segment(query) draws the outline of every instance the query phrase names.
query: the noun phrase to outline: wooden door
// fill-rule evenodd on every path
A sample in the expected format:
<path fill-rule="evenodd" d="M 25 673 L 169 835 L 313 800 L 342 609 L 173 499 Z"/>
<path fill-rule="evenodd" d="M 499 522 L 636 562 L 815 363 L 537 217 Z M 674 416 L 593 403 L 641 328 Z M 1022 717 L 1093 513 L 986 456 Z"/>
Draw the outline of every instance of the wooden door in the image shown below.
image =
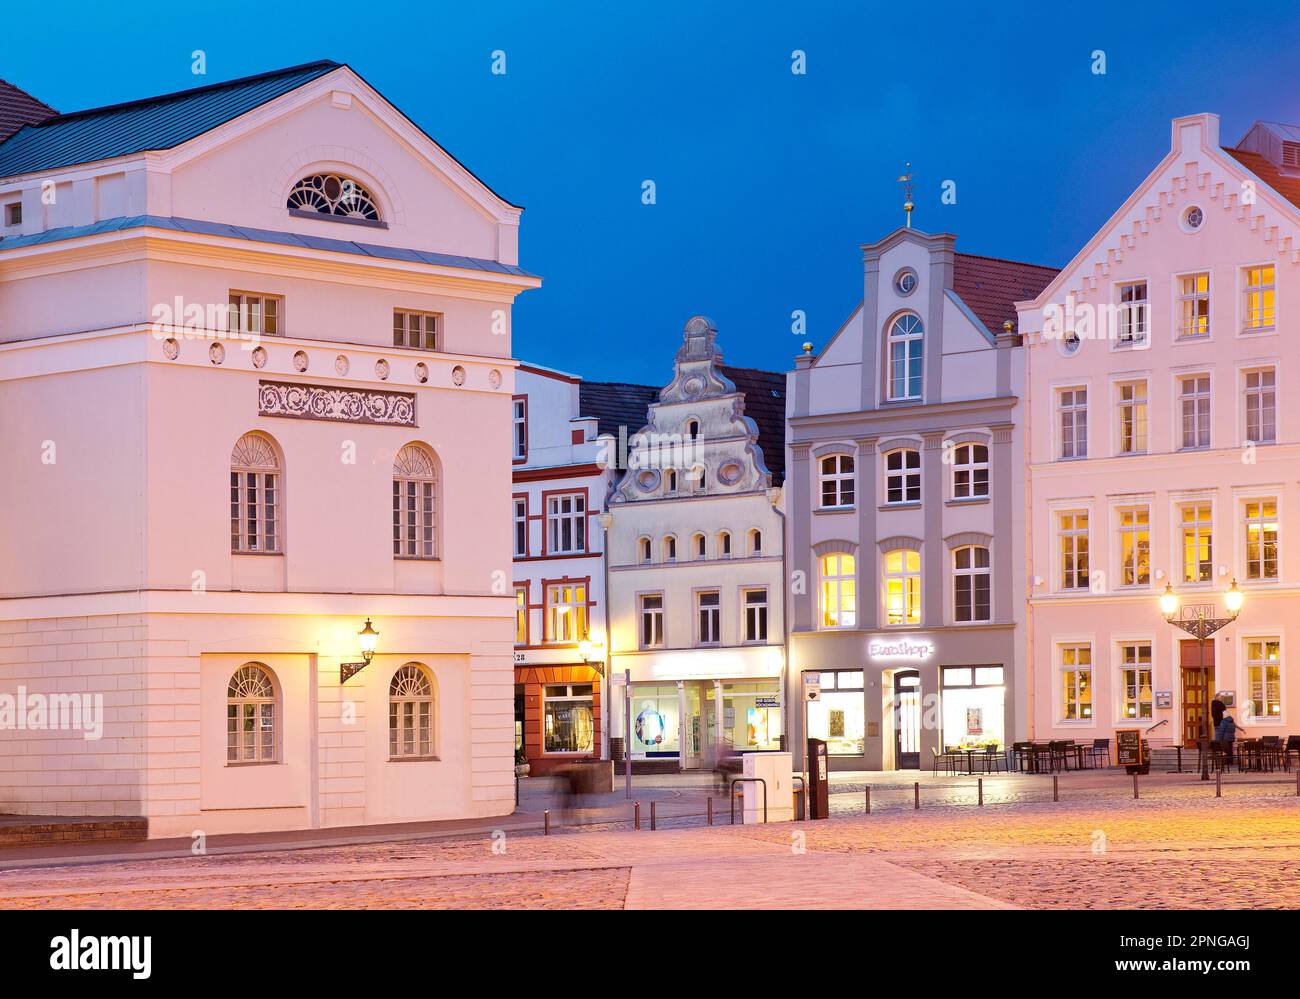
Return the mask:
<path fill-rule="evenodd" d="M 1194 640 L 1183 640 L 1180 645 L 1180 660 L 1182 679 L 1182 742 L 1185 747 L 1197 747 L 1205 733 L 1205 714 L 1209 709 L 1214 684 L 1214 642 L 1208 639 L 1204 644 L 1204 659 L 1202 660 L 1201 642 Z"/>

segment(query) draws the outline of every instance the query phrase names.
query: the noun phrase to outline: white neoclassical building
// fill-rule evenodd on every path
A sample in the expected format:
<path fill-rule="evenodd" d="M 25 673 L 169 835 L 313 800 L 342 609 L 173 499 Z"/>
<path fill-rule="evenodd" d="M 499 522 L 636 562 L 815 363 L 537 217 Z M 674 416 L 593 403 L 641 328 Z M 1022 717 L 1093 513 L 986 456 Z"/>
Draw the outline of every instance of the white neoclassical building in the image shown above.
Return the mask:
<path fill-rule="evenodd" d="M 505 814 L 513 810 L 511 547 L 504 511 L 510 495 L 511 303 L 540 280 L 518 267 L 519 208 L 502 199 L 345 65 L 321 62 L 123 105 L 49 117 L 30 104 L 27 123 L 0 142 L 0 505 L 0 813 L 146 817 L 151 837 Z"/>
<path fill-rule="evenodd" d="M 649 405 L 642 424 L 622 432 L 606 424 L 611 439 L 628 443 L 617 464 L 624 470 L 607 509 L 611 686 L 611 745 L 620 756 L 626 744 L 639 768 L 676 770 L 710 766 L 720 752 L 773 750 L 784 748 L 784 602 L 780 473 L 784 428 L 783 375 L 722 366 L 715 326 L 703 316 L 688 321 L 670 382 Z M 625 719 L 629 680 L 633 729 L 628 733 Z"/>

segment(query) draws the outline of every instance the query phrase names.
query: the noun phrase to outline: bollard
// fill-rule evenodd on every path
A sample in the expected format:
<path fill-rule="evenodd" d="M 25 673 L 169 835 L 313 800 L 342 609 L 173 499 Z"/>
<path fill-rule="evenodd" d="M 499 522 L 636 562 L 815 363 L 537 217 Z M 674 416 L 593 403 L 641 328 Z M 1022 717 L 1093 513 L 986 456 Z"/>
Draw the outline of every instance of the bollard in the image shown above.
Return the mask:
<path fill-rule="evenodd" d="M 656 820 L 656 802 L 652 801 L 650 804 L 650 827 L 651 831 L 655 831 L 657 827 Z"/>
<path fill-rule="evenodd" d="M 914 782 L 914 810 L 919 810 L 920 806 L 920 787 L 919 782 Z"/>
<path fill-rule="evenodd" d="M 713 824 L 713 799 L 711 795 L 706 798 L 707 808 L 707 825 L 711 827 Z"/>
<path fill-rule="evenodd" d="M 1059 777 L 1055 775 L 1053 777 L 1053 802 L 1059 802 Z"/>
<path fill-rule="evenodd" d="M 1216 798 L 1222 798 L 1222 780 L 1221 782 L 1222 775 L 1222 771 L 1216 771 Z"/>
<path fill-rule="evenodd" d="M 640 810 L 640 803 L 638 801 L 634 803 L 634 829 L 639 831 L 641 829 Z"/>
<path fill-rule="evenodd" d="M 866 814 L 871 814 L 871 788 L 868 784 L 865 789 L 865 796 Z M 1298 777 L 1297 782 L 1298 792 L 1300 794 L 1300 769 L 1297 773 Z"/>
<path fill-rule="evenodd" d="M 979 807 L 983 807 L 984 803 L 983 781 L 981 777 L 978 780 L 978 803 Z"/>
<path fill-rule="evenodd" d="M 544 810 L 544 835 L 550 835 L 550 812 L 548 808 L 547 810 Z"/>
<path fill-rule="evenodd" d="M 1139 791 L 1138 774 L 1133 774 L 1133 797 L 1135 800 L 1139 798 Z"/>

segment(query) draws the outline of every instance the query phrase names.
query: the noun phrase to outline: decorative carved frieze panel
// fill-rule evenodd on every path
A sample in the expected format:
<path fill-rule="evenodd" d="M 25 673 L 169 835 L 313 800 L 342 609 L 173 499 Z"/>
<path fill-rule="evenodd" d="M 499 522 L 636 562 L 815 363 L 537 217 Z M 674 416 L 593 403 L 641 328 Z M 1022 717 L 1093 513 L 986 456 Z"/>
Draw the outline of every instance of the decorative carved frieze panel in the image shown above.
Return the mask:
<path fill-rule="evenodd" d="M 258 415 L 350 423 L 417 427 L 415 394 L 405 392 L 366 390 L 262 380 L 259 384 Z"/>

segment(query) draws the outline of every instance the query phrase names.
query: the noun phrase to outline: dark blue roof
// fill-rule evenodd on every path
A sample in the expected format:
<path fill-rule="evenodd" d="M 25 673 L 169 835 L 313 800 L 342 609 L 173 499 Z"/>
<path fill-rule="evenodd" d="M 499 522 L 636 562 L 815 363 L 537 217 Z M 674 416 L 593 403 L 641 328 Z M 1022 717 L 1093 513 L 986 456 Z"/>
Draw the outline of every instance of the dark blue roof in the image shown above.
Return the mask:
<path fill-rule="evenodd" d="M 26 173 L 109 159 L 145 151 L 171 148 L 211 130 L 340 67 L 338 63 L 326 60 L 138 101 L 55 116 L 34 125 L 26 125 L 0 144 L 0 177 L 11 177 Z"/>
<path fill-rule="evenodd" d="M 88 225 L 60 227 L 33 234 L 0 237 L 0 251 L 78 238 L 127 229 L 148 227 L 258 242 L 272 243 L 372 257 L 530 277 L 536 276 L 515 265 L 507 265 L 494 260 L 413 249 L 383 246 L 354 241 L 167 216 L 141 215 L 104 220 Z"/>

